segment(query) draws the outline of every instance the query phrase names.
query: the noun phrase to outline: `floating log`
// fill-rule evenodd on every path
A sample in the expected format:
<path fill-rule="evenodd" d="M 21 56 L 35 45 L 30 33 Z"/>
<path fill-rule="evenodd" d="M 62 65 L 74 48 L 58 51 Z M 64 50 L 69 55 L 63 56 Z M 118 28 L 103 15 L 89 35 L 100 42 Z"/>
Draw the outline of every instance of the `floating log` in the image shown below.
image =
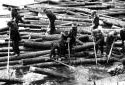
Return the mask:
<path fill-rule="evenodd" d="M 124 15 L 125 13 L 124 11 L 115 11 L 117 12 L 112 12 L 104 13 L 105 15 L 112 16 Z"/>
<path fill-rule="evenodd" d="M 16 8 L 20 8 L 17 6 L 5 4 L 2 4 L 2 6 L 7 7 Z"/>
<path fill-rule="evenodd" d="M 19 68 L 29 68 L 30 66 L 39 67 L 43 68 L 52 67 L 65 66 L 59 63 L 53 62 L 46 62 L 44 63 L 37 63 L 23 66 L 21 65 L 17 65 L 11 66 L 9 67 L 14 69 Z M 73 65 L 79 65 L 92 64 L 97 64 L 95 62 L 95 58 L 90 58 L 92 59 L 85 59 L 77 60 L 73 60 L 70 62 L 72 66 Z M 107 59 L 105 58 L 97 58 L 98 62 L 99 63 L 103 64 L 107 63 Z M 117 62 L 119 60 L 115 58 L 110 58 L 109 63 Z M 64 63 L 69 64 L 69 62 L 65 61 L 61 61 Z M 4 69 L 7 67 L 5 66 L 1 67 L 0 68 L 0 69 Z"/>
<path fill-rule="evenodd" d="M 22 65 L 31 65 L 37 63 L 47 62 L 51 62 L 52 61 L 49 57 L 49 54 L 45 55 L 39 57 L 27 59 L 23 59 L 20 61 L 24 64 Z M 88 55 L 90 59 L 90 57 L 93 58 L 93 56 L 94 52 L 93 54 L 89 52 L 77 52 L 73 54 L 72 53 L 70 57 L 80 58 L 80 57 L 84 58 L 82 57 L 88 57 Z M 69 55 L 64 56 L 67 57 Z"/>
<path fill-rule="evenodd" d="M 86 59 L 76 60 L 72 60 L 70 63 L 70 65 L 78 65 L 91 64 L 97 64 L 95 62 L 95 58 L 91 58 L 93 59 Z M 40 63 L 32 65 L 33 66 L 38 67 L 42 67 L 40 68 L 45 67 L 52 67 L 50 66 L 54 67 L 59 66 L 64 66 L 62 64 L 54 62 L 48 62 L 46 63 Z M 105 58 L 98 58 L 97 61 L 98 59 L 98 63 L 100 63 L 105 64 L 107 61 L 107 59 Z M 109 62 L 113 62 L 117 61 L 117 59 L 111 58 L 109 61 Z M 69 64 L 69 62 L 65 62 L 61 61 L 64 63 Z"/>
<path fill-rule="evenodd" d="M 28 47 L 33 48 L 45 50 L 43 49 L 50 49 L 51 47 L 52 42 L 55 42 L 53 41 L 40 42 L 35 42 L 29 41 L 25 41 L 24 43 L 24 47 Z M 86 49 L 93 46 L 93 43 L 91 42 L 87 43 L 84 43 L 84 45 L 77 46 L 73 47 L 76 49 L 74 50 L 80 51 L 84 49 Z"/>
<path fill-rule="evenodd" d="M 119 19 L 105 15 L 101 14 L 99 14 L 100 19 L 104 21 L 106 23 L 113 24 L 114 25 L 123 27 L 125 23 L 124 21 L 122 21 Z M 92 10 L 84 8 L 85 9 L 81 8 L 72 8 L 74 9 L 70 8 L 69 10 L 76 11 L 77 10 L 79 12 L 90 14 L 91 14 Z"/>
<path fill-rule="evenodd" d="M 23 54 L 21 54 L 18 56 L 12 56 L 10 57 L 10 61 L 14 60 L 18 60 L 22 59 L 31 58 L 43 55 L 50 53 L 50 51 L 48 50 L 43 51 L 31 52 Z M 0 57 L 0 62 L 4 62 L 7 61 L 7 56 L 5 57 Z"/>
<path fill-rule="evenodd" d="M 50 69 L 43 69 L 36 67 L 30 67 L 30 69 L 29 70 L 36 73 L 47 75 L 51 76 L 64 78 L 68 78 L 68 76 L 64 74 L 54 71 Z"/>
<path fill-rule="evenodd" d="M 8 55 L 8 52 L 0 52 L 0 56 L 7 56 Z M 11 52 L 9 54 L 11 55 L 15 53 Z"/>
<path fill-rule="evenodd" d="M 3 27 L 5 28 L 0 28 L 0 32 L 6 31 L 10 28 L 8 27 Z"/>
<path fill-rule="evenodd" d="M 92 6 L 85 6 L 83 7 L 90 9 L 95 10 L 108 9 L 112 7 L 110 6 L 104 6 L 94 5 Z"/>
<path fill-rule="evenodd" d="M 19 83 L 23 83 L 23 80 L 18 78 L 9 78 L 5 77 L 7 78 L 0 78 L 0 82 L 6 82 L 8 84 L 12 84 Z"/>

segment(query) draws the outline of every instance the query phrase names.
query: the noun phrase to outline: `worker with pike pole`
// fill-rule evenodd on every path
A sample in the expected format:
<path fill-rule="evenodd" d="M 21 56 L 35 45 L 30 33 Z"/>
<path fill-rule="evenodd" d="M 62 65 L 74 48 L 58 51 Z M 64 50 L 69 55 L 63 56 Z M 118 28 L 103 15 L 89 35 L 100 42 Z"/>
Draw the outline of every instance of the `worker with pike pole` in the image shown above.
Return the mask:
<path fill-rule="evenodd" d="M 57 18 L 54 13 L 50 10 L 49 9 L 45 9 L 43 10 L 45 14 L 46 14 L 49 19 L 49 28 L 51 29 L 47 30 L 47 33 L 52 34 L 54 34 L 56 30 L 55 27 L 55 21 Z"/>
<path fill-rule="evenodd" d="M 50 58 L 53 59 L 58 59 L 60 56 L 60 58 L 65 57 L 65 55 L 67 52 L 67 47 L 68 49 L 67 45 L 68 31 L 64 31 L 66 32 L 61 32 L 61 37 L 59 41 L 56 41 L 52 43 L 51 47 Z M 57 53 L 56 51 L 57 48 Z"/>
<path fill-rule="evenodd" d="M 73 24 L 72 27 L 72 28 L 69 32 L 67 31 L 61 33 L 61 39 L 57 42 L 52 43 L 51 51 L 50 56 L 50 58 L 54 58 L 56 54 L 55 49 L 57 49 L 57 55 L 59 55 L 59 57 L 64 57 L 65 55 L 65 53 L 66 55 L 68 50 L 68 57 L 70 60 L 70 54 L 75 52 L 72 51 L 73 46 L 77 43 L 76 42 L 77 30 L 77 26 Z M 67 58 L 66 56 L 65 58 Z"/>
<path fill-rule="evenodd" d="M 122 53 L 125 54 L 124 52 L 125 50 L 124 44 L 125 38 L 125 26 L 123 26 L 123 27 L 120 31 L 120 35 L 122 42 Z"/>
<path fill-rule="evenodd" d="M 19 42 L 21 39 L 18 29 L 18 26 L 15 21 L 9 21 L 7 24 L 9 28 L 9 32 L 10 38 L 12 41 L 12 47 L 15 55 L 18 56 L 20 55 L 19 44 Z"/>
<path fill-rule="evenodd" d="M 112 31 L 108 33 L 110 34 L 107 35 L 106 44 L 106 50 L 107 60 L 107 64 L 109 60 L 114 46 L 114 43 L 117 39 L 117 32 L 116 31 Z"/>
<path fill-rule="evenodd" d="M 16 24 L 18 25 L 19 22 L 24 23 L 25 23 L 22 19 L 22 18 L 18 12 L 19 11 L 15 8 L 12 8 L 11 15 L 13 21 L 15 19 Z"/>
<path fill-rule="evenodd" d="M 99 49 L 101 52 L 102 57 L 103 56 L 104 48 L 104 36 L 102 32 L 100 32 L 102 31 L 98 29 L 94 29 L 92 32 L 93 38 L 95 39 L 93 39 L 95 43 L 95 50 L 97 55 L 98 51 Z"/>
<path fill-rule="evenodd" d="M 68 55 L 70 60 L 70 54 L 73 54 L 74 52 L 72 49 L 75 44 L 76 46 L 76 42 L 77 32 L 77 25 L 76 24 L 72 24 L 72 27 L 68 35 L 67 41 L 68 47 Z"/>

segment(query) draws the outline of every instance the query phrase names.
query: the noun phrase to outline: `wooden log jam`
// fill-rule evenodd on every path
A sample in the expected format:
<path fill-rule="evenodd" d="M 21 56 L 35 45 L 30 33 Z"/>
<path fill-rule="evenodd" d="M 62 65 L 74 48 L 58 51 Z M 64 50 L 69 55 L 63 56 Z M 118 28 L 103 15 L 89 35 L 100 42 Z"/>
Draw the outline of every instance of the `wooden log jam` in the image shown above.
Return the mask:
<path fill-rule="evenodd" d="M 36 67 L 30 67 L 30 69 L 29 70 L 36 73 L 47 75 L 57 77 L 65 78 L 69 78 L 67 75 L 60 73 L 50 69 L 43 69 Z"/>
<path fill-rule="evenodd" d="M 119 19 L 105 15 L 101 14 L 99 14 L 100 19 L 104 21 L 106 23 L 113 24 L 114 25 L 123 27 L 125 23 L 125 22 Z M 81 8 L 71 8 L 68 10 L 76 11 L 88 14 L 91 14 L 92 12 L 92 10 L 84 8 L 85 9 Z"/>
<path fill-rule="evenodd" d="M 90 58 L 92 59 L 87 59 L 75 60 L 71 60 L 70 66 L 71 65 L 79 65 L 92 64 L 97 64 L 95 62 L 95 58 Z M 61 66 L 65 66 L 59 63 L 53 62 L 48 62 L 46 63 L 40 63 L 32 64 L 32 66 L 44 68 L 43 67 L 47 68 L 45 67 L 52 67 Z M 99 63 L 104 64 L 107 62 L 107 59 L 105 58 L 99 58 L 97 59 Z M 118 61 L 117 59 L 111 58 L 109 61 L 111 63 Z M 64 63 L 69 64 L 69 62 L 65 61 L 64 62 L 62 61 Z M 19 66 L 18 65 L 18 67 L 19 67 Z"/>
<path fill-rule="evenodd" d="M 41 62 L 43 63 L 38 63 L 27 65 L 21 66 L 23 65 L 15 65 L 9 67 L 15 69 L 18 68 L 29 68 L 31 66 L 43 68 L 52 67 L 65 66 L 61 64 L 53 61 L 54 62 L 43 62 L 45 63 Z M 87 59 L 83 58 L 85 59 L 71 60 L 71 65 L 79 65 L 92 64 L 97 64 L 95 62 L 95 58 L 94 57 L 90 59 Z M 97 59 L 99 63 L 103 64 L 107 63 L 107 59 L 105 58 L 97 58 Z M 110 58 L 109 63 L 117 62 L 119 60 L 116 58 Z M 67 64 L 69 64 L 69 62 L 65 61 L 60 61 Z M 0 68 L 0 69 L 4 69 L 7 67 L 5 66 L 1 67 Z"/>
<path fill-rule="evenodd" d="M 39 57 L 33 58 L 28 59 L 30 58 L 26 59 L 22 59 L 21 61 L 23 64 L 24 65 L 31 65 L 37 63 L 47 62 L 51 62 L 52 61 L 49 57 L 49 54 L 45 55 Z M 92 54 L 88 52 L 76 52 L 75 54 L 71 54 L 70 58 L 71 57 L 80 58 L 81 56 L 81 58 L 85 57 L 89 57 L 87 56 L 92 57 L 93 57 L 93 54 Z M 1 63 L 0 65 L 1 67 Z M 67 55 L 66 54 L 66 56 L 67 56 Z"/>
<path fill-rule="evenodd" d="M 44 55 L 50 53 L 50 51 L 48 50 L 43 51 L 31 52 L 23 54 L 21 54 L 18 56 L 12 56 L 10 57 L 10 61 L 23 59 L 36 57 L 39 56 Z M 4 62 L 7 61 L 7 56 L 5 57 L 0 57 L 0 62 Z"/>
<path fill-rule="evenodd" d="M 9 61 L 9 65 L 11 66 L 18 65 L 25 65 L 23 66 L 30 65 L 40 63 L 48 62 L 52 62 L 53 60 L 52 61 L 49 57 L 50 54 L 46 54 L 41 56 L 36 57 L 32 57 L 34 58 L 30 57 L 25 59 L 23 58 L 19 60 L 15 60 Z M 88 58 L 94 58 L 94 53 L 92 52 L 88 52 L 84 51 L 86 52 L 76 52 L 75 54 L 71 54 L 70 58 L 71 57 L 79 58 L 88 57 L 86 58 L 90 57 Z M 0 62 L 0 67 L 6 66 L 7 64 L 6 60 L 5 62 Z M 68 56 L 67 54 L 66 57 Z"/>

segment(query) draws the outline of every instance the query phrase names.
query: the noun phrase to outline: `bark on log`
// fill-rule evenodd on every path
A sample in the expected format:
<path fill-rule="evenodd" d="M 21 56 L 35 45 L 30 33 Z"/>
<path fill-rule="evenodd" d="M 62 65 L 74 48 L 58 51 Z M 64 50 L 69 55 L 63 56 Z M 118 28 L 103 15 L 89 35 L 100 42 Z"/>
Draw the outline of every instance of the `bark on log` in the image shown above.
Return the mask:
<path fill-rule="evenodd" d="M 2 4 L 2 6 L 7 7 L 16 8 L 20 8 L 17 6 L 5 4 Z"/>
<path fill-rule="evenodd" d="M 120 19 L 115 18 L 107 16 L 108 15 L 99 14 L 100 19 L 107 23 L 112 24 L 114 25 L 123 27 L 125 24 L 125 22 L 120 20 Z M 74 9 L 70 8 L 69 10 L 76 11 L 77 10 L 79 12 L 90 14 L 92 13 L 92 10 L 84 8 L 85 9 L 81 8 L 72 8 Z"/>
<path fill-rule="evenodd" d="M 52 61 L 49 57 L 49 54 L 45 55 L 39 57 L 27 59 L 23 59 L 20 61 L 24 64 L 22 65 L 31 65 L 37 63 L 47 62 L 51 62 Z M 71 54 L 71 57 L 79 58 L 82 57 L 80 58 L 87 57 L 89 56 L 90 59 L 90 57 L 93 58 L 93 54 L 88 52 L 76 52 L 75 54 Z M 68 58 L 68 55 L 64 56 L 66 57 L 67 56 Z M 1 64 L 0 63 L 0 65 L 1 65 Z"/>
<path fill-rule="evenodd" d="M 11 66 L 9 67 L 14 69 L 19 68 L 27 68 L 31 66 L 44 68 L 51 67 L 65 66 L 59 63 L 53 62 L 46 62 L 44 63 L 37 63 L 29 65 L 24 66 L 20 65 Z M 77 60 L 73 60 L 70 62 L 72 66 L 73 65 L 79 65 L 92 64 L 97 64 L 95 62 L 95 58 L 90 58 L 92 59 L 85 59 Z M 98 63 L 104 64 L 107 63 L 107 59 L 105 58 L 98 58 L 97 61 L 98 59 Z M 119 60 L 115 58 L 110 58 L 109 63 L 117 62 Z M 5 65 L 4 67 L 0 67 L 0 69 L 5 69 L 6 67 Z M 69 62 L 64 61 L 66 62 L 61 61 L 64 63 L 69 64 Z"/>
<path fill-rule="evenodd" d="M 102 10 L 111 8 L 111 6 L 98 6 L 100 5 L 96 6 L 98 5 L 94 5 L 92 6 L 83 6 L 86 8 L 94 10 Z"/>
<path fill-rule="evenodd" d="M 47 75 L 51 76 L 64 78 L 68 78 L 68 76 L 64 74 L 54 71 L 50 69 L 43 69 L 36 67 L 30 67 L 30 69 L 29 70 L 36 73 Z"/>
<path fill-rule="evenodd" d="M 97 64 L 95 62 L 95 58 L 91 58 L 93 59 L 87 59 L 77 60 L 73 60 L 71 61 L 71 65 L 78 65 L 91 64 Z M 50 66 L 54 67 L 59 66 L 64 66 L 62 64 L 54 62 L 50 62 L 46 63 L 41 63 L 32 65 L 32 66 L 39 67 L 50 67 Z M 106 58 L 98 58 L 97 61 L 98 59 L 98 63 L 100 63 L 104 64 L 108 61 L 107 60 Z M 117 59 L 111 58 L 109 61 L 110 63 L 112 62 L 119 61 Z M 69 62 L 65 62 L 63 63 L 69 64 Z M 62 62 L 63 62 L 63 61 L 62 60 Z"/>
<path fill-rule="evenodd" d="M 8 27 L 3 27 L 5 28 L 0 28 L 0 32 L 6 31 L 10 28 Z"/>
<path fill-rule="evenodd" d="M 44 50 L 45 49 L 50 49 L 51 47 L 51 45 L 53 41 L 40 42 L 36 42 L 26 41 L 24 43 L 24 47 L 28 47 L 38 49 Z M 79 51 L 81 51 L 85 49 L 93 47 L 93 42 L 87 42 L 89 43 L 84 43 L 84 45 L 75 46 L 74 49 L 74 50 Z"/>
<path fill-rule="evenodd" d="M 7 78 L 0 78 L 0 82 L 6 82 L 8 84 L 12 84 L 19 83 L 23 83 L 23 80 L 18 78 L 9 78 L 5 77 Z"/>
<path fill-rule="evenodd" d="M 14 60 L 18 60 L 22 59 L 31 58 L 43 55 L 50 53 L 50 51 L 49 50 L 45 50 L 45 51 L 31 52 L 23 54 L 21 54 L 18 56 L 12 56 L 10 57 L 10 61 Z M 5 57 L 0 57 L 0 62 L 4 62 L 7 61 L 7 56 Z"/>

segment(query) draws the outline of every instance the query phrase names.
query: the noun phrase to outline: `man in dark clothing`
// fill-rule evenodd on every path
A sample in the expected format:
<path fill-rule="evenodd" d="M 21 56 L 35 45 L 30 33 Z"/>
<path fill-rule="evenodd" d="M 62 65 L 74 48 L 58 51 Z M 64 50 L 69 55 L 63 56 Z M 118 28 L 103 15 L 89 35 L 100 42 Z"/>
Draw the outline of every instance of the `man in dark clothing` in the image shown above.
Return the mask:
<path fill-rule="evenodd" d="M 97 53 L 99 48 L 101 52 L 101 55 L 103 55 L 104 47 L 103 49 L 104 43 L 104 37 L 102 32 L 100 31 L 102 30 L 96 29 L 92 31 L 94 32 L 93 33 L 95 44 L 96 53 Z"/>
<path fill-rule="evenodd" d="M 55 24 L 54 23 L 57 18 L 53 12 L 52 14 L 52 11 L 48 9 L 44 9 L 44 13 L 46 14 L 49 19 L 50 23 L 49 22 L 49 27 L 50 29 L 49 34 L 53 34 L 55 31 Z"/>
<path fill-rule="evenodd" d="M 10 38 L 12 41 L 12 45 L 14 53 L 18 55 L 20 54 L 19 46 L 19 42 L 21 39 L 18 29 L 18 28 L 17 24 L 13 21 L 10 21 L 6 24 L 9 26 L 10 32 Z"/>
<path fill-rule="evenodd" d="M 93 11 L 91 15 L 93 19 L 92 25 L 93 23 L 93 29 L 97 29 L 99 25 L 99 17 L 97 15 L 96 11 Z"/>
<path fill-rule="evenodd" d="M 55 58 L 56 54 L 58 55 L 60 57 L 64 56 L 62 57 L 64 57 L 67 52 L 66 49 L 67 51 L 67 40 L 68 34 L 66 33 L 62 33 L 61 35 L 61 39 L 59 41 L 52 43 L 50 55 L 50 58 Z M 56 53 L 56 49 L 57 49 L 57 53 Z"/>
<path fill-rule="evenodd" d="M 77 26 L 74 24 L 73 23 L 72 28 L 69 33 L 68 35 L 68 39 L 67 40 L 69 44 L 70 50 L 71 53 L 72 51 L 73 45 L 76 45 L 76 41 L 77 33 Z"/>
<path fill-rule="evenodd" d="M 111 46 L 114 42 L 115 41 L 117 40 L 117 32 L 116 31 L 112 31 L 107 35 L 106 44 L 106 53 L 108 56 L 111 48 Z"/>
<path fill-rule="evenodd" d="M 19 22 L 24 23 L 24 21 L 23 21 L 21 16 L 19 14 L 17 10 L 18 9 L 13 8 L 11 12 L 12 20 L 16 19 L 15 20 L 15 21 L 17 24 L 17 26 Z"/>
<path fill-rule="evenodd" d="M 122 42 L 122 48 L 123 54 L 125 49 L 124 46 L 125 34 L 125 25 L 121 31 L 120 29 L 120 35 Z"/>

